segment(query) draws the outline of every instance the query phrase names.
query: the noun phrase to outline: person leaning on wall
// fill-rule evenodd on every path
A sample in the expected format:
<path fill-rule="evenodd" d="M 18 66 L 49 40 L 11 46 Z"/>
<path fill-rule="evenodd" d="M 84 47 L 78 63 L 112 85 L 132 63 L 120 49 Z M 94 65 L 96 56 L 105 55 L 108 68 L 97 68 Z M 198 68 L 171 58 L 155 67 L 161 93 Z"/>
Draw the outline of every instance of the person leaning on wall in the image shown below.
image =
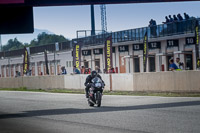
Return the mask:
<path fill-rule="evenodd" d="M 173 71 L 178 69 L 177 65 L 175 64 L 173 59 L 170 59 L 169 62 L 170 63 L 169 68 L 170 71 Z"/>
<path fill-rule="evenodd" d="M 64 66 L 61 67 L 62 74 L 61 72 L 62 75 L 66 75 L 67 73 L 67 72 Z"/>
<path fill-rule="evenodd" d="M 80 72 L 76 67 L 75 65 L 73 69 L 75 70 L 73 70 L 73 74 L 80 74 Z"/>
<path fill-rule="evenodd" d="M 197 70 L 200 70 L 200 59 L 197 59 Z"/>
<path fill-rule="evenodd" d="M 15 72 L 15 77 L 19 77 L 20 76 L 20 72 L 18 71 Z"/>
<path fill-rule="evenodd" d="M 98 73 L 102 73 L 102 72 L 98 66 L 95 66 L 95 71 Z"/>
<path fill-rule="evenodd" d="M 84 66 L 82 66 L 81 69 L 81 74 L 84 74 L 86 70 Z"/>
<path fill-rule="evenodd" d="M 179 71 L 184 70 L 184 63 L 180 61 L 180 58 L 178 57 L 176 58 L 176 62 L 178 69 L 177 70 Z"/>

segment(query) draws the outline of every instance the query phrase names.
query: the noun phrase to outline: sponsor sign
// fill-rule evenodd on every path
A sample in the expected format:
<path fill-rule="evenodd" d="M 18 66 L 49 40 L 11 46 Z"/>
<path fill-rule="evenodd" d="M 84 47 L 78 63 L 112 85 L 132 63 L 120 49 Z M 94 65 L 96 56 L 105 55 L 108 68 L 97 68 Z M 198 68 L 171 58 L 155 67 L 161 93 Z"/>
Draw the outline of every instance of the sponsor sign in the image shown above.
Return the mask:
<path fill-rule="evenodd" d="M 129 45 L 120 45 L 122 46 L 118 46 L 119 53 L 120 52 L 128 52 L 129 47 L 127 46 Z"/>
<path fill-rule="evenodd" d="M 167 45 L 168 49 L 170 47 L 178 47 L 179 45 L 179 40 L 167 40 Z"/>
<path fill-rule="evenodd" d="M 83 50 L 82 53 L 83 56 L 90 56 L 91 54 L 91 50 Z"/>
<path fill-rule="evenodd" d="M 45 59 L 46 70 L 46 74 L 49 75 L 48 60 L 47 53 L 46 49 L 44 53 Z"/>
<path fill-rule="evenodd" d="M 148 57 L 148 38 L 147 33 L 146 31 L 144 38 L 143 42 L 144 40 L 143 45 L 144 45 L 143 48 L 143 60 L 144 72 L 146 72 L 147 61 Z"/>
<path fill-rule="evenodd" d="M 187 37 L 185 40 L 185 44 L 188 45 L 192 45 L 196 44 L 196 38 L 194 37 Z"/>
<path fill-rule="evenodd" d="M 113 66 L 112 62 L 113 64 L 112 59 L 112 36 L 111 36 L 107 38 L 105 44 L 105 66 L 106 72 L 110 72 L 109 71 Z"/>
<path fill-rule="evenodd" d="M 151 42 L 149 43 L 148 44 L 148 48 L 151 49 L 160 49 L 161 47 L 161 42 Z"/>
<path fill-rule="evenodd" d="M 93 53 L 94 55 L 98 55 L 103 54 L 103 49 L 93 49 Z"/>
<path fill-rule="evenodd" d="M 73 62 L 74 64 L 72 65 L 76 66 L 76 68 L 80 70 L 81 64 L 81 50 L 82 42 L 77 42 L 79 43 L 75 44 L 73 51 Z"/>
<path fill-rule="evenodd" d="M 143 46 L 145 45 L 142 44 L 133 44 L 133 51 L 136 51 L 143 50 Z"/>
<path fill-rule="evenodd" d="M 199 22 L 200 21 L 196 20 L 195 29 L 195 39 L 196 43 L 195 43 L 196 57 L 196 67 L 199 68 L 200 68 L 200 64 L 199 51 Z"/>
<path fill-rule="evenodd" d="M 29 58 L 28 51 L 26 47 L 24 47 L 24 54 L 23 67 L 23 73 L 26 74 L 27 74 L 27 73 L 29 70 Z"/>

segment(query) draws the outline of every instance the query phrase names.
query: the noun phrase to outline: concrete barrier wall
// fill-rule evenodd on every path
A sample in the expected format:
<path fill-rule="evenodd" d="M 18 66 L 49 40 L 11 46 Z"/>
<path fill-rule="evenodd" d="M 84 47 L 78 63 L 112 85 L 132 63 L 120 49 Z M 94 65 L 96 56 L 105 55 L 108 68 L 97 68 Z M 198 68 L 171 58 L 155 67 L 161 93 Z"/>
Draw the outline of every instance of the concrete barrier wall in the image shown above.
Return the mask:
<path fill-rule="evenodd" d="M 167 92 L 165 91 L 172 92 L 200 92 L 200 71 L 182 71 L 180 72 L 161 72 L 149 73 L 127 74 L 113 74 L 112 73 L 111 78 L 109 74 L 103 74 L 101 75 L 103 80 L 104 80 L 106 85 L 105 90 L 110 90 L 111 85 L 112 83 L 112 90 L 115 91 L 146 91 Z M 87 75 L 62 75 L 58 76 L 42 76 L 28 77 L 6 78 L 0 78 L 0 88 L 14 88 L 25 87 L 33 89 L 50 89 L 54 88 L 77 89 L 84 89 L 85 87 L 84 85 Z M 111 81 L 110 83 L 110 78 L 112 79 Z"/>
<path fill-rule="evenodd" d="M 112 74 L 112 90 L 115 91 L 121 91 L 119 90 L 128 91 L 133 91 L 133 79 L 134 75 L 132 74 Z"/>
<path fill-rule="evenodd" d="M 165 91 L 172 92 L 200 92 L 200 71 L 178 71 L 176 72 L 162 72 L 150 73 L 146 73 L 134 74 L 133 77 L 133 91 L 154 91 L 167 92 Z"/>
<path fill-rule="evenodd" d="M 22 86 L 23 80 L 22 78 L 0 78 L 0 88 L 18 88 Z"/>
<path fill-rule="evenodd" d="M 60 88 L 64 88 L 64 76 L 38 76 L 34 77 L 25 77 L 9 78 L 0 78 L 0 88 L 15 88 L 26 87 L 30 89 L 43 89 Z"/>
<path fill-rule="evenodd" d="M 22 86 L 33 89 L 35 88 L 36 89 L 47 89 L 60 88 L 64 88 L 64 76 L 38 76 L 34 77 L 21 77 L 23 78 L 23 82 Z"/>

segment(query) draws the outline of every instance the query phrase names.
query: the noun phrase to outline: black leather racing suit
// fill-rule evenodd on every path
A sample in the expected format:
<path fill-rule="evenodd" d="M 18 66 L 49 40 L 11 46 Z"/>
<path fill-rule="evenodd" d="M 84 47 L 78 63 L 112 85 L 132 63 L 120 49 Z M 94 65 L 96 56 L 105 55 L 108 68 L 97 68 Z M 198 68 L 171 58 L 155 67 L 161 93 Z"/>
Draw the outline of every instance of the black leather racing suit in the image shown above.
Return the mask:
<path fill-rule="evenodd" d="M 89 87 L 90 89 L 92 84 L 90 83 L 92 83 L 92 79 L 95 78 L 90 75 L 88 75 L 84 84 L 86 86 L 85 90 L 86 94 L 86 98 L 88 95 Z M 97 77 L 99 77 L 102 81 L 105 87 L 105 84 L 100 75 L 98 74 L 97 73 Z"/>

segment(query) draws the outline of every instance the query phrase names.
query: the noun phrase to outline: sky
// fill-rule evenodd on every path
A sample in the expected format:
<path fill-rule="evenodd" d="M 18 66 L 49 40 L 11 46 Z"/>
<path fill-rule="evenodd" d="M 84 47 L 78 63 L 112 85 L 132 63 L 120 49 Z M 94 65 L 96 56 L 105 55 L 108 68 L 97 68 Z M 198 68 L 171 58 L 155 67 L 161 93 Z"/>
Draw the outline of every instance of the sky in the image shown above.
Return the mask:
<path fill-rule="evenodd" d="M 200 17 L 200 2 L 170 2 L 168 3 L 149 3 L 143 4 L 145 3 L 139 4 L 114 4 L 106 5 L 107 19 L 107 28 L 109 32 L 111 32 L 129 29 L 144 27 L 148 26 L 150 18 L 156 20 L 158 25 L 165 21 L 165 15 L 172 15 L 180 13 L 183 15 L 184 12 L 188 13 L 191 16 Z M 68 6 L 46 7 L 34 7 L 34 24 L 35 28 L 40 29 L 44 29 L 59 35 L 64 35 L 66 38 L 71 39 L 76 38 L 76 30 L 91 30 L 90 9 L 90 5 L 85 5 L 83 6 Z M 100 6 L 95 4 L 95 22 L 96 30 L 101 30 L 101 23 Z"/>

